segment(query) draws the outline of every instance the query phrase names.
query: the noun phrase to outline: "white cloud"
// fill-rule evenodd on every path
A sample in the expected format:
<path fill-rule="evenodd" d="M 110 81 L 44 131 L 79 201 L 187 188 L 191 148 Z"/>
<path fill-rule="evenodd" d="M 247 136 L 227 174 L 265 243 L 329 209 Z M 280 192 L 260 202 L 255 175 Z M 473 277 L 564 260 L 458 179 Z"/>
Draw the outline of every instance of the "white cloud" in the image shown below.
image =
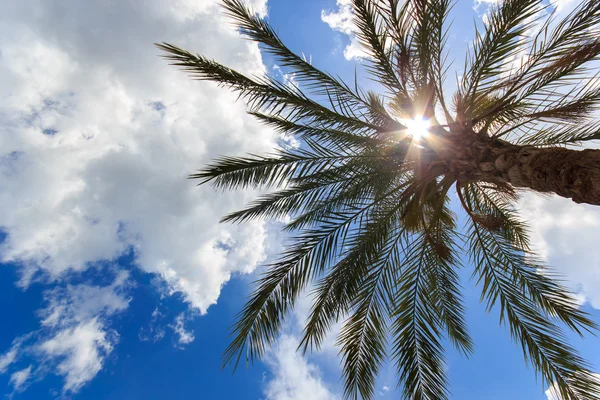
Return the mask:
<path fill-rule="evenodd" d="M 47 290 L 44 296 L 47 305 L 39 312 L 41 320 L 41 328 L 15 340 L 11 349 L 0 358 L 0 373 L 6 373 L 21 357 L 38 366 L 34 373 L 40 378 L 51 372 L 64 377 L 63 392 L 76 392 L 100 371 L 106 359 L 112 352 L 118 341 L 118 333 L 108 327 L 108 318 L 128 308 L 129 300 L 126 296 L 126 291 L 129 286 L 128 273 L 118 272 L 112 284 L 100 287 L 82 284 Z M 26 388 L 25 384 L 32 372 L 30 368 L 14 371 L 10 377 L 16 391 Z"/>
<path fill-rule="evenodd" d="M 68 286 L 64 289 L 52 289 L 45 294 L 47 306 L 40 311 L 41 323 L 44 328 L 39 339 L 29 347 L 39 357 L 39 362 L 45 365 L 56 365 L 56 373 L 63 376 L 65 380 L 63 390 L 75 392 L 96 376 L 101 369 L 105 359 L 110 355 L 118 341 L 118 333 L 106 326 L 108 317 L 127 309 L 129 301 L 124 295 L 128 284 L 128 275 L 125 271 L 118 273 L 113 283 L 103 287 L 86 285 Z"/>
<path fill-rule="evenodd" d="M 266 360 L 273 370 L 274 377 L 267 382 L 264 391 L 268 400 L 291 400 L 300 399 L 323 400 L 332 400 L 341 398 L 328 388 L 321 378 L 319 369 L 313 364 L 307 362 L 296 350 L 298 345 L 298 341 L 294 336 L 284 335 L 279 338 L 276 348 L 271 351 Z"/>
<path fill-rule="evenodd" d="M 198 188 L 185 176 L 221 154 L 261 153 L 273 147 L 276 135 L 246 115 L 243 102 L 236 102 L 236 96 L 209 83 L 196 83 L 158 57 L 159 51 L 152 46 L 153 41 L 168 41 L 200 52 L 248 73 L 261 73 L 264 69 L 257 45 L 241 39 L 221 14 L 217 1 L 181 1 L 167 7 L 159 0 L 147 2 L 143 14 L 129 2 L 96 2 L 27 0 L 20 2 L 0 0 L 0 95 L 0 119 L 4 128 L 0 133 L 0 226 L 9 233 L 0 253 L 3 261 L 23 264 L 23 285 L 43 272 L 51 279 L 62 279 L 68 271 L 87 269 L 92 262 L 114 259 L 129 247 L 135 248 L 136 262 L 143 270 L 161 275 L 168 283 L 171 292 L 180 292 L 192 306 L 204 312 L 217 301 L 221 286 L 235 273 L 250 273 L 264 257 L 265 228 L 260 222 L 237 226 L 217 224 L 219 217 L 253 197 L 252 192 L 218 194 L 210 187 Z M 267 2 L 255 0 L 254 4 L 264 13 Z"/>
<path fill-rule="evenodd" d="M 13 386 L 15 391 L 20 391 L 24 389 L 29 378 L 31 374 L 32 367 L 31 365 L 27 367 L 12 374 L 9 381 Z"/>
<path fill-rule="evenodd" d="M 597 234 L 600 229 L 600 211 L 597 207 L 575 203 L 570 200 L 554 196 L 547 198 L 532 194 L 526 194 L 520 202 L 520 210 L 531 229 L 531 238 L 536 251 L 556 270 L 566 277 L 571 288 L 580 294 L 596 308 L 600 309 L 600 277 L 597 272 L 600 265 L 600 249 L 597 245 L 596 240 Z"/>
<path fill-rule="evenodd" d="M 124 297 L 124 292 L 127 286 L 129 273 L 121 270 L 117 275 L 113 283 L 105 287 L 85 285 L 68 286 L 64 289 L 57 288 L 46 291 L 45 296 L 48 305 L 38 313 L 42 319 L 41 324 L 46 327 L 54 328 L 66 326 L 91 320 L 100 315 L 108 316 L 127 309 L 129 304 L 129 299 Z"/>
<path fill-rule="evenodd" d="M 547 395 L 547 400 L 563 400 L 556 389 L 556 385 L 554 382 L 545 392 L 546 397 Z M 593 374 L 596 378 L 596 379 L 600 380 L 600 374 Z"/>
<path fill-rule="evenodd" d="M 192 331 L 185 330 L 185 325 L 184 320 L 185 316 L 183 312 L 176 317 L 175 321 L 175 325 L 170 325 L 170 327 L 175 333 L 178 337 L 178 344 L 181 346 L 186 345 L 194 341 L 195 337 Z"/>
<path fill-rule="evenodd" d="M 18 345 L 13 345 L 13 347 L 0 357 L 0 374 L 1 374 L 5 373 L 9 366 L 15 362 L 17 358 L 18 350 Z"/>
<path fill-rule="evenodd" d="M 502 2 L 502 0 L 474 0 L 473 5 L 474 10 L 478 11 L 479 7 L 480 7 L 483 5 L 485 6 L 496 5 Z"/>
<path fill-rule="evenodd" d="M 338 8 L 336 11 L 326 10 L 322 10 L 321 17 L 322 21 L 326 23 L 334 30 L 342 33 L 348 36 L 350 42 L 344 50 L 344 57 L 349 60 L 357 58 L 362 58 L 367 56 L 362 47 L 355 34 L 357 30 L 357 28 L 353 21 L 352 0 L 337 0 L 336 3 Z"/>
<path fill-rule="evenodd" d="M 191 306 L 204 314 L 218 299 L 222 285 L 235 273 L 250 273 L 265 256 L 266 229 L 260 221 L 239 226 L 217 224 L 220 217 L 255 196 L 251 191 L 221 194 L 208 187 L 198 188 L 185 176 L 221 154 L 263 153 L 273 148 L 278 136 L 245 114 L 245 104 L 232 93 L 213 84 L 194 82 L 163 60 L 151 43 L 165 41 L 199 52 L 249 74 L 261 74 L 265 69 L 258 46 L 240 38 L 238 32 L 224 19 L 217 0 L 183 0 L 167 5 L 162 0 L 145 1 L 143 12 L 131 2 L 82 2 L 75 0 L 0 0 L 0 188 L 0 228 L 9 235 L 0 246 L 0 261 L 19 264 L 25 288 L 33 279 L 46 283 L 68 282 L 75 272 L 98 267 L 133 248 L 136 264 L 145 272 L 155 273 L 165 281 L 168 294 L 180 293 Z M 46 307 L 39 312 L 41 326 L 22 347 L 16 346 L 0 358 L 0 373 L 14 367 L 16 360 L 27 357 L 65 377 L 64 391 L 76 391 L 98 373 L 118 342 L 118 333 L 109 328 L 110 317 L 128 308 L 126 276 L 121 276 L 114 284 L 104 287 L 89 285 L 63 285 L 46 291 Z M 189 343 L 194 336 L 184 329 L 183 318 L 174 325 L 182 343 Z M 248 0 L 263 17 L 267 11 L 266 0 Z M 153 341 L 165 334 L 163 327 L 153 329 Z"/>
<path fill-rule="evenodd" d="M 130 300 L 124 296 L 128 285 L 128 273 L 123 271 L 117 274 L 113 284 L 104 287 L 85 285 L 69 286 L 62 290 L 57 289 L 49 290 L 46 295 L 47 306 L 40 313 L 42 326 L 50 332 L 42 337 L 32 348 L 42 359 L 41 363 L 52 364 L 57 363 L 57 373 L 65 377 L 64 391 L 76 392 L 100 371 L 105 360 L 113 350 L 118 340 L 118 333 L 106 327 L 106 322 L 108 317 L 127 309 Z"/>
<path fill-rule="evenodd" d="M 60 331 L 53 337 L 39 344 L 38 350 L 48 357 L 61 360 L 57 366 L 57 373 L 65 377 L 64 391 L 76 392 L 85 384 L 95 377 L 102 367 L 104 359 L 110 354 L 117 339 L 116 332 L 109 332 L 105 331 L 102 324 L 95 318 L 72 327 L 66 328 Z"/>
<path fill-rule="evenodd" d="M 146 327 L 142 327 L 139 332 L 138 336 L 141 341 L 151 341 L 155 343 L 161 340 L 164 336 L 166 332 L 164 326 L 159 322 L 159 318 L 163 316 L 158 307 L 152 312 L 152 317 L 150 323 Z"/>

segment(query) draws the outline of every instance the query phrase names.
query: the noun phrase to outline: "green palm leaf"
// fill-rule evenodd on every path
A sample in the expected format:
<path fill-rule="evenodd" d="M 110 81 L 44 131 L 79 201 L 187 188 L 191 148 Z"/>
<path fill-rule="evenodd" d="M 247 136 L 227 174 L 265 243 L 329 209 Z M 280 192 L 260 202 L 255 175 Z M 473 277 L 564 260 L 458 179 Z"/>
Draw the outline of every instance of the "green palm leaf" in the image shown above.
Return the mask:
<path fill-rule="evenodd" d="M 555 386 L 563 399 L 600 399 L 600 387 L 585 360 L 566 341 L 561 326 L 583 336 L 599 328 L 578 306 L 560 278 L 531 252 L 526 223 L 517 213 L 519 191 L 526 190 L 557 194 L 577 201 L 600 206 L 600 151 L 564 148 L 600 139 L 600 123 L 592 117 L 600 102 L 594 62 L 600 57 L 600 2 L 585 0 L 562 21 L 539 0 L 504 0 L 491 8 L 482 32 L 478 32 L 457 92 L 450 100 L 444 94 L 446 67 L 444 51 L 452 2 L 445 0 L 352 0 L 357 36 L 368 56 L 363 62 L 370 77 L 381 85 L 383 93 L 367 91 L 320 70 L 287 48 L 270 25 L 250 10 L 241 0 L 223 0 L 224 10 L 241 32 L 297 77 L 298 86 L 267 76 L 246 76 L 216 62 L 165 43 L 158 45 L 167 59 L 197 79 L 213 81 L 236 92 L 248 104 L 248 112 L 270 128 L 299 140 L 299 148 L 278 149 L 274 154 L 220 158 L 189 177 L 222 189 L 257 188 L 269 191 L 243 209 L 225 216 L 222 221 L 242 223 L 254 219 L 290 219 L 283 229 L 291 234 L 289 246 L 256 282 L 254 290 L 233 328 L 234 339 L 223 355 L 224 364 L 253 361 L 262 357 L 278 336 L 299 295 L 310 290 L 313 302 L 298 348 L 304 351 L 319 349 L 335 324 L 342 323 L 337 342 L 341 353 L 346 398 L 374 398 L 376 376 L 385 362 L 395 363 L 403 396 L 408 399 L 447 399 L 450 393 L 445 367 L 445 340 L 467 356 L 473 352 L 461 292 L 460 269 L 470 267 L 487 309 L 498 308 L 502 320 L 544 382 Z M 420 138 L 408 128 L 410 119 L 428 119 L 428 134 Z M 462 255 L 469 256 L 469 265 L 461 265 Z M 467 222 L 463 229 L 457 221 L 464 216 Z M 521 55 L 526 56 L 520 64 L 512 61 Z"/>

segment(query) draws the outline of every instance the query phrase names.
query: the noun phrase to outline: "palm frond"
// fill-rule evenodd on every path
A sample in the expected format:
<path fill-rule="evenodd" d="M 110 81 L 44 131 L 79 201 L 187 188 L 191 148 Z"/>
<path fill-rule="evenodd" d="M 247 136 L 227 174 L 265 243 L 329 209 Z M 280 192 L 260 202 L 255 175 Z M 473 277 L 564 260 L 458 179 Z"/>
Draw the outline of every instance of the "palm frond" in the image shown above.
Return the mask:
<path fill-rule="evenodd" d="M 346 151 L 361 150 L 369 148 L 375 148 L 384 144 L 382 141 L 372 136 L 362 135 L 339 130 L 307 125 L 300 123 L 294 122 L 288 119 L 277 116 L 268 115 L 258 112 L 251 112 L 249 113 L 263 123 L 276 129 L 281 133 L 304 139 L 310 138 L 318 141 L 323 146 L 329 147 L 334 146 L 339 151 Z"/>
<path fill-rule="evenodd" d="M 560 88 L 565 85 L 569 85 L 583 77 L 582 73 L 587 72 L 586 65 L 598 57 L 598 41 L 593 32 L 600 24 L 600 7 L 597 2 L 585 0 L 551 30 L 550 26 L 554 21 L 554 12 L 539 29 L 539 33 L 533 38 L 530 48 L 520 67 L 512 70 L 506 78 L 502 78 L 490 87 L 490 91 L 498 91 L 502 92 L 497 104 L 485 113 L 474 116 L 475 122 L 492 117 L 509 105 L 513 109 L 523 107 L 528 107 L 531 99 L 536 100 L 540 95 L 561 96 Z"/>
<path fill-rule="evenodd" d="M 491 233 L 483 229 L 472 221 L 469 230 L 471 244 L 470 254 L 475 267 L 475 273 L 482 286 L 482 297 L 490 309 L 499 302 L 501 322 L 508 324 L 512 336 L 523 348 L 525 359 L 533 365 L 547 384 L 557 383 L 562 397 L 566 399 L 585 399 L 596 398 L 600 392 L 600 387 L 590 371 L 589 366 L 565 340 L 564 335 L 560 329 L 540 312 L 538 303 L 523 294 L 521 285 L 516 282 L 513 275 L 495 255 L 493 246 L 494 240 Z"/>
<path fill-rule="evenodd" d="M 255 291 L 240 314 L 234 327 L 235 337 L 223 356 L 224 366 L 232 361 L 236 367 L 245 349 L 247 363 L 263 356 L 266 348 L 275 340 L 287 313 L 292 307 L 299 294 L 306 288 L 308 284 L 324 270 L 328 262 L 332 261 L 337 254 L 341 239 L 345 236 L 352 222 L 360 216 L 361 212 L 357 212 L 352 216 L 346 217 L 330 218 L 329 224 L 318 230 L 313 229 L 298 239 L 297 243 L 285 252 L 282 258 L 275 263 L 269 266 L 269 270 L 257 281 Z"/>
<path fill-rule="evenodd" d="M 485 250 L 491 254 L 498 267 L 502 267 L 503 273 L 513 278 L 513 284 L 520 288 L 522 295 L 530 298 L 532 302 L 540 307 L 548 316 L 557 318 L 571 329 L 581 335 L 584 330 L 590 332 L 598 329 L 597 325 L 589 319 L 589 315 L 580 309 L 573 294 L 560 284 L 560 278 L 550 270 L 537 261 L 534 255 L 529 250 L 526 257 L 523 249 L 528 249 L 529 241 L 522 223 L 518 220 L 510 206 L 492 193 L 487 193 L 476 184 L 471 184 L 459 191 L 459 195 L 464 201 L 472 222 L 478 226 L 476 232 L 479 246 L 485 245 Z"/>
<path fill-rule="evenodd" d="M 444 347 L 446 339 L 467 357 L 474 350 L 465 319 L 459 271 L 463 254 L 468 255 L 487 310 L 498 307 L 502 324 L 507 325 L 514 340 L 521 345 L 525 357 L 547 383 L 552 383 L 564 399 L 600 399 L 600 386 L 583 358 L 567 342 L 561 326 L 582 335 L 600 328 L 581 310 L 563 281 L 532 253 L 525 223 L 515 211 L 520 188 L 532 188 L 599 205 L 597 199 L 583 200 L 557 184 L 575 185 L 580 192 L 587 188 L 577 183 L 582 172 L 570 165 L 549 190 L 539 181 L 559 176 L 540 167 L 551 155 L 574 150 L 552 148 L 600 139 L 600 124 L 592 118 L 600 103 L 597 75 L 584 77 L 596 68 L 590 63 L 600 58 L 600 1 L 585 0 L 560 22 L 554 12 L 535 30 L 549 8 L 539 0 L 505 0 L 491 7 L 482 33 L 478 33 L 451 111 L 443 94 L 446 66 L 444 51 L 452 0 L 351 0 L 357 35 L 368 56 L 363 60 L 370 77 L 383 86 L 383 93 L 363 90 L 319 69 L 289 49 L 269 23 L 252 12 L 241 0 L 223 0 L 224 10 L 243 36 L 257 43 L 282 68 L 296 75 L 295 86 L 275 76 L 247 76 L 211 60 L 166 43 L 157 45 L 167 59 L 197 79 L 212 81 L 233 91 L 248 104 L 248 113 L 280 134 L 298 139 L 298 148 L 278 149 L 272 154 L 220 158 L 189 177 L 222 189 L 270 189 L 244 208 L 224 216 L 223 221 L 240 223 L 256 219 L 292 219 L 282 227 L 285 233 L 295 232 L 281 256 L 267 266 L 233 328 L 234 338 L 223 355 L 223 365 L 259 360 L 277 338 L 299 296 L 310 289 L 313 302 L 298 349 L 305 351 L 319 349 L 335 324 L 342 323 L 337 342 L 342 356 L 345 398 L 374 398 L 377 375 L 385 361 L 395 362 L 404 398 L 437 400 L 449 398 Z M 455 186 L 461 208 L 467 214 L 466 228 L 460 229 L 448 193 Z M 425 117 L 429 120 L 428 136 L 419 137 L 403 120 Z M 599 154 L 589 149 L 569 155 L 568 159 Z M 593 168 L 599 157 L 586 160 L 585 168 Z M 443 110 L 445 126 L 435 115 Z"/>
<path fill-rule="evenodd" d="M 384 28 L 384 21 L 375 2 L 368 0 L 353 0 L 352 4 L 355 17 L 354 21 L 357 28 L 357 38 L 363 46 L 369 57 L 366 61 L 368 70 L 378 82 L 385 86 L 393 95 L 397 95 L 401 93 L 403 85 L 390 58 L 391 53 L 388 44 L 389 37 Z"/>
<path fill-rule="evenodd" d="M 348 243 L 354 250 L 342 265 L 353 270 L 346 279 L 358 283 L 349 287 L 355 290 L 345 292 L 350 301 L 349 314 L 339 334 L 338 341 L 343 359 L 346 398 L 358 398 L 359 393 L 363 398 L 372 398 L 375 392 L 375 378 L 386 356 L 386 334 L 388 322 L 388 305 L 392 298 L 396 265 L 390 259 L 397 251 L 398 240 L 404 236 L 403 231 L 395 227 L 402 209 L 402 200 L 397 203 L 393 202 L 371 218 L 375 221 L 366 225 L 356 237 Z M 385 209 L 391 206 L 391 210 Z"/>
<path fill-rule="evenodd" d="M 444 350 L 442 344 L 443 333 L 440 321 L 436 312 L 436 304 L 428 292 L 431 287 L 435 287 L 434 276 L 431 265 L 436 257 L 435 252 L 430 246 L 420 244 L 426 241 L 424 235 L 417 235 L 412 241 L 411 245 L 406 251 L 405 261 L 398 280 L 397 286 L 395 307 L 392 314 L 393 357 L 396 362 L 404 395 L 408 398 L 437 399 L 444 399 L 448 398 Z"/>
<path fill-rule="evenodd" d="M 533 19 L 540 11 L 539 0 L 508 0 L 499 5 L 492 6 L 488 15 L 484 34 L 477 33 L 470 67 L 465 72 L 461 87 L 461 94 L 466 100 L 466 110 L 468 113 L 480 96 L 487 94 L 494 84 L 494 79 L 501 75 L 512 58 L 528 44 L 522 40 L 525 33 L 534 21 Z"/>
<path fill-rule="evenodd" d="M 419 79 L 418 85 L 423 88 L 427 87 L 431 81 L 441 82 L 443 74 L 443 51 L 446 35 L 444 25 L 451 7 L 451 1 L 447 0 L 433 0 L 429 1 L 415 1 L 409 2 L 411 6 L 410 13 L 414 22 L 414 26 L 411 32 L 411 39 L 410 44 L 414 59 L 417 60 L 417 67 Z"/>
<path fill-rule="evenodd" d="M 424 223 L 427 226 L 424 239 L 429 247 L 434 250 L 432 259 L 433 271 L 431 294 L 437 303 L 436 308 L 439 314 L 439 318 L 446 330 L 448 337 L 455 347 L 465 355 L 470 355 L 473 351 L 473 343 L 467 330 L 467 326 L 464 315 L 464 307 L 460 290 L 461 288 L 457 271 L 458 259 L 456 254 L 458 249 L 455 216 L 448 206 L 449 198 L 445 195 L 453 183 L 446 181 L 442 186 L 442 191 L 436 194 L 432 207 L 423 215 Z"/>
<path fill-rule="evenodd" d="M 547 146 L 567 144 L 571 144 L 576 145 L 588 141 L 596 140 L 600 139 L 600 123 L 595 121 L 579 124 L 568 124 L 554 125 L 550 127 L 546 126 L 538 129 L 532 128 L 519 138 L 519 143 L 524 145 Z"/>
<path fill-rule="evenodd" d="M 352 89 L 342 81 L 316 68 L 304 58 L 292 52 L 281 40 L 269 24 L 253 12 L 241 0 L 224 0 L 223 3 L 226 14 L 233 20 L 244 35 L 263 45 L 263 50 L 274 56 L 281 67 L 288 67 L 292 69 L 295 77 L 301 85 L 315 95 L 327 97 L 335 111 L 354 117 L 360 112 L 374 111 L 370 106 L 369 102 L 362 97 L 360 88 Z M 393 122 L 389 116 L 384 115 L 389 121 Z"/>
<path fill-rule="evenodd" d="M 308 284 L 322 273 L 328 264 L 335 260 L 344 245 L 348 232 L 354 223 L 359 223 L 369 212 L 374 207 L 394 193 L 401 191 L 402 187 L 392 190 L 381 198 L 366 201 L 361 205 L 355 204 L 349 212 L 332 212 L 321 220 L 319 228 L 308 229 L 298 238 L 293 246 L 285 252 L 282 258 L 270 266 L 268 271 L 257 283 L 257 289 L 252 295 L 246 306 L 239 316 L 234 329 L 236 336 L 232 343 L 223 355 L 224 365 L 233 361 L 236 366 L 245 348 L 250 362 L 264 354 L 265 349 L 275 338 L 287 313 L 292 307 L 299 294 L 305 289 Z"/>
<path fill-rule="evenodd" d="M 247 102 L 252 111 L 264 111 L 286 116 L 294 120 L 303 119 L 312 123 L 319 123 L 329 127 L 336 127 L 341 130 L 370 131 L 377 131 L 382 128 L 354 116 L 343 115 L 324 106 L 309 98 L 297 87 L 292 88 L 285 84 L 270 77 L 258 77 L 254 79 L 247 77 L 236 71 L 199 55 L 195 55 L 167 43 L 155 45 L 166 53 L 165 58 L 172 61 L 172 65 L 180 67 L 194 79 L 214 81 L 222 86 L 227 87 L 239 93 Z"/>
<path fill-rule="evenodd" d="M 252 156 L 248 157 L 222 157 L 198 172 L 189 176 L 193 179 L 199 179 L 201 184 L 209 182 L 218 188 L 251 187 L 267 187 L 284 185 L 287 179 L 293 178 L 297 181 L 301 177 L 314 175 L 357 159 L 371 159 L 375 158 L 384 159 L 386 155 L 352 154 L 344 154 L 313 143 L 310 150 L 299 149 L 287 150 L 280 150 L 271 157 Z"/>

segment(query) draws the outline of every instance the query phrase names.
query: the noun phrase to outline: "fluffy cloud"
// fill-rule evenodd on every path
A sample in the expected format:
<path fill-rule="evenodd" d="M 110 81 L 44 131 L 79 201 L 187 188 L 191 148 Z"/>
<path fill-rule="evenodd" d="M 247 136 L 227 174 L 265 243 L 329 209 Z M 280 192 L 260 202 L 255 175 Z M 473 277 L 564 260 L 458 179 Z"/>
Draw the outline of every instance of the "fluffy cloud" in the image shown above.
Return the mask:
<path fill-rule="evenodd" d="M 129 302 L 126 293 L 129 286 L 128 273 L 118 272 L 112 284 L 105 286 L 95 286 L 82 284 L 50 289 L 45 294 L 46 306 L 40 310 L 41 328 L 15 340 L 12 347 L 0 359 L 0 373 L 5 373 L 21 359 L 36 364 L 14 371 L 11 375 L 10 381 L 16 391 L 23 390 L 31 375 L 41 378 L 51 371 L 64 377 L 64 392 L 75 392 L 96 376 L 101 369 L 106 358 L 110 355 L 118 341 L 118 333 L 108 327 L 110 317 L 127 309 Z"/>
<path fill-rule="evenodd" d="M 216 1 L 183 1 L 166 8 L 161 0 L 147 3 L 142 14 L 129 2 L 69 2 L 30 0 L 20 2 L 0 1 L 0 49 L 0 85 L 3 89 L 0 112 L 3 128 L 0 135 L 0 226 L 9 234 L 1 249 L 2 261 L 23 264 L 23 284 L 43 273 L 52 280 L 63 277 L 69 271 L 86 269 L 93 262 L 113 259 L 129 247 L 135 248 L 137 264 L 145 271 L 159 274 L 167 281 L 172 292 L 181 292 L 190 304 L 204 313 L 217 300 L 222 285 L 234 272 L 249 273 L 264 256 L 265 229 L 260 222 L 239 227 L 218 225 L 218 217 L 248 200 L 252 193 L 216 194 L 209 188 L 196 188 L 185 176 L 218 155 L 265 151 L 274 145 L 274 134 L 246 116 L 244 103 L 235 101 L 236 96 L 213 85 L 195 83 L 160 59 L 152 41 L 169 41 L 200 52 L 249 73 L 261 73 L 264 69 L 258 47 L 242 39 L 223 19 Z M 265 1 L 253 1 L 264 13 Z"/>
<path fill-rule="evenodd" d="M 44 355 L 53 359 L 60 359 L 57 365 L 57 373 L 65 377 L 64 391 L 76 391 L 93 378 L 101 370 L 104 359 L 112 350 L 117 338 L 115 332 L 106 332 L 100 322 L 96 318 L 59 331 L 55 336 L 39 344 L 38 348 Z"/>
<path fill-rule="evenodd" d="M 313 364 L 307 362 L 296 350 L 298 346 L 298 341 L 294 336 L 284 335 L 278 340 L 277 347 L 267 356 L 267 363 L 271 366 L 275 376 L 267 382 L 264 391 L 268 400 L 290 400 L 299 399 L 324 400 L 333 400 L 341 398 L 329 390 L 321 378 L 319 369 Z"/>
<path fill-rule="evenodd" d="M 82 271 L 134 249 L 136 264 L 143 270 L 162 277 L 170 293 L 180 293 L 191 306 L 203 313 L 218 299 L 222 285 L 235 273 L 250 273 L 265 256 L 266 229 L 260 222 L 236 226 L 218 225 L 218 218 L 254 196 L 250 192 L 218 194 L 208 187 L 198 188 L 185 176 L 218 155 L 268 151 L 276 144 L 276 136 L 246 115 L 244 102 L 236 102 L 236 96 L 210 83 L 195 83 L 161 59 L 152 42 L 166 41 L 192 49 L 245 72 L 256 74 L 265 72 L 258 46 L 242 39 L 221 14 L 217 0 L 183 0 L 168 5 L 158 0 L 145 2 L 143 12 L 131 2 L 98 2 L 27 0 L 19 2 L 0 0 L 0 187 L 0 228 L 8 235 L 0 247 L 0 261 L 19 264 L 22 277 L 20 284 L 26 287 L 33 279 L 48 283 L 68 280 L 74 272 Z M 25 349 L 43 364 L 57 362 L 57 372 L 65 377 L 65 391 L 75 391 L 96 375 L 117 342 L 119 334 L 107 328 L 106 318 L 127 308 L 129 299 L 121 292 L 126 276 L 108 287 L 70 286 L 46 292 L 47 307 L 40 312 L 42 331 Z M 25 351 L 17 345 L 0 358 L 0 372 L 4 372 Z M 193 334 L 184 330 L 182 318 L 174 327 L 183 342 L 193 341 Z M 259 14 L 266 15 L 266 0 L 249 0 Z M 14 374 L 14 386 L 22 386 L 27 379 L 23 370 Z"/>
<path fill-rule="evenodd" d="M 572 201 L 554 196 L 545 198 L 534 194 L 526 194 L 520 204 L 521 213 L 526 218 L 531 229 L 532 242 L 537 252 L 556 270 L 566 277 L 572 289 L 585 297 L 593 307 L 600 309 L 600 277 L 596 272 L 600 266 L 600 252 L 595 239 L 600 228 L 600 210 L 596 207 L 586 205 L 576 204 Z"/>
<path fill-rule="evenodd" d="M 344 48 L 344 55 L 346 59 L 351 60 L 351 59 L 365 57 L 366 55 L 360 43 L 356 37 L 355 33 L 357 29 L 354 23 L 353 18 L 352 4 L 351 0 L 337 0 L 336 2 L 338 9 L 335 11 L 327 10 L 323 10 L 321 14 L 322 21 L 326 23 L 334 30 L 342 33 L 348 36 L 350 43 Z"/>

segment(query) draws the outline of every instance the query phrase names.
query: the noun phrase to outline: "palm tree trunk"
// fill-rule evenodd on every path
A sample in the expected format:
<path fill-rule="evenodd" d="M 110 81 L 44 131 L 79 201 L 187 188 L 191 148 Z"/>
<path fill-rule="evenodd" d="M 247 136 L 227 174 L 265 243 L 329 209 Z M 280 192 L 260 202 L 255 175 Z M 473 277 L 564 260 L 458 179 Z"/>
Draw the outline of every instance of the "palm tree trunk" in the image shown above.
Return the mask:
<path fill-rule="evenodd" d="M 502 180 L 511 184 L 515 187 L 528 188 L 538 192 L 549 193 L 555 193 L 560 196 L 570 198 L 577 203 L 585 203 L 595 205 L 600 205 L 600 150 L 587 149 L 583 150 L 574 150 L 563 148 L 540 148 L 528 146 L 523 147 L 510 145 L 504 145 L 504 150 L 496 158 L 494 162 L 494 172 L 500 175 Z M 499 151 L 493 151 L 496 155 Z"/>
<path fill-rule="evenodd" d="M 458 181 L 485 181 L 500 184 L 509 184 L 517 188 L 526 188 L 543 193 L 553 193 L 572 200 L 577 203 L 600 205 L 600 150 L 591 149 L 575 150 L 558 147 L 543 148 L 532 146 L 519 146 L 497 139 L 483 138 L 472 135 L 455 135 L 449 140 L 440 141 L 435 151 L 443 160 L 445 172 L 455 176 Z"/>

